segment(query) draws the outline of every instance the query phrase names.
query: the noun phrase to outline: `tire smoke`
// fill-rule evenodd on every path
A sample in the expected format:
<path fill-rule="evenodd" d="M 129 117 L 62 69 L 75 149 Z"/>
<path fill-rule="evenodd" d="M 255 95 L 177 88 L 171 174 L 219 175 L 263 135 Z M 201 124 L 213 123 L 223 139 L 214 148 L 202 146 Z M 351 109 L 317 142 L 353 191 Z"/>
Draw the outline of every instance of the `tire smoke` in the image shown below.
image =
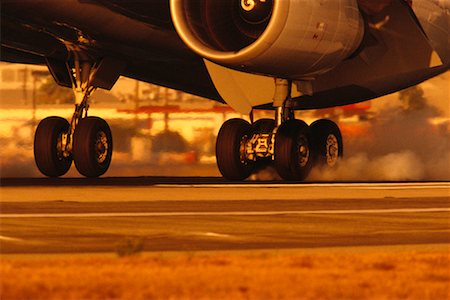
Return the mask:
<path fill-rule="evenodd" d="M 366 122 L 367 128 L 363 135 L 354 136 L 343 133 L 344 143 L 344 158 L 335 169 L 318 168 L 313 171 L 308 180 L 313 181 L 413 181 L 450 180 L 450 150 L 449 146 L 450 128 L 448 119 L 438 124 L 432 122 L 441 115 L 437 109 L 429 105 L 420 88 L 416 87 L 400 93 L 400 99 L 404 105 L 400 107 L 380 110 L 375 117 Z"/>

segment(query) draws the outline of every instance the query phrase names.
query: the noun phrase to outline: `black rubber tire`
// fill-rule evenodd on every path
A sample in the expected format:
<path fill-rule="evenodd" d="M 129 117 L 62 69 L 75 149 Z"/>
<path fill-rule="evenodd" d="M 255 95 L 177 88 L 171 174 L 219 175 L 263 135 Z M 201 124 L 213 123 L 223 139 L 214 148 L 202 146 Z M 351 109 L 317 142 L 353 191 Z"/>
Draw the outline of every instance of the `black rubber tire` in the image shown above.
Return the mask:
<path fill-rule="evenodd" d="M 72 156 L 64 157 L 61 151 L 58 151 L 58 140 L 61 136 L 62 133 L 67 133 L 70 126 L 67 120 L 60 117 L 49 117 L 42 120 L 39 124 L 36 130 L 34 140 L 34 156 L 36 165 L 42 174 L 49 177 L 57 177 L 62 176 L 67 173 L 71 166 L 72 162 Z"/>
<path fill-rule="evenodd" d="M 311 136 L 309 127 L 305 122 L 298 120 L 291 120 L 282 124 L 277 130 L 275 142 L 275 166 L 279 175 L 285 180 L 294 181 L 303 181 L 309 174 L 313 165 L 313 156 L 310 142 L 311 140 Z M 302 144 L 305 148 L 303 154 L 299 151 Z"/>
<path fill-rule="evenodd" d="M 322 166 L 334 167 L 337 163 L 343 156 L 343 141 L 341 133 L 337 124 L 330 120 L 325 119 L 321 119 L 316 121 L 310 125 L 312 140 L 313 153 L 315 154 L 315 164 Z"/>
<path fill-rule="evenodd" d="M 76 168 L 82 176 L 94 178 L 103 175 L 108 169 L 111 163 L 113 146 L 112 136 L 110 128 L 106 121 L 98 117 L 88 117 L 81 120 L 77 126 L 74 134 L 73 147 L 73 156 Z M 104 144 L 100 143 L 100 134 L 106 139 Z"/>
<path fill-rule="evenodd" d="M 252 124 L 252 133 L 265 133 L 263 134 L 271 133 L 274 129 L 276 127 L 276 123 L 274 119 L 263 118 L 265 119 L 260 119 L 256 121 Z"/>
<path fill-rule="evenodd" d="M 236 181 L 240 181 L 245 179 L 250 176 L 254 168 L 254 162 L 244 162 L 241 158 L 241 144 L 243 139 L 251 134 L 251 125 L 246 121 L 242 119 L 230 119 L 223 124 L 219 132 L 216 143 L 216 157 L 219 170 L 225 179 Z"/>

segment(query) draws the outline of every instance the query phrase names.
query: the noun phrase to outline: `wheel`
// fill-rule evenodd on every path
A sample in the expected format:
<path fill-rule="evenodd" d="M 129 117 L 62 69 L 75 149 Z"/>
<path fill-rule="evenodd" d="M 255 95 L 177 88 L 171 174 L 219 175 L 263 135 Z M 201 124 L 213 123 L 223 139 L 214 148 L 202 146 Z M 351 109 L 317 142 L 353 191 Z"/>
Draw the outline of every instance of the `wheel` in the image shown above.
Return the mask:
<path fill-rule="evenodd" d="M 108 170 L 112 157 L 113 144 L 111 131 L 106 121 L 97 117 L 88 117 L 81 120 L 78 124 L 75 130 L 73 142 L 73 156 L 76 167 L 79 173 L 87 177 L 98 177 L 104 174 Z"/>
<path fill-rule="evenodd" d="M 247 121 L 240 119 L 230 119 L 223 124 L 218 135 L 216 145 L 216 157 L 219 170 L 223 176 L 225 178 L 229 180 L 244 180 L 251 174 L 254 168 L 254 163 L 245 160 L 245 142 L 251 132 L 251 126 Z"/>
<path fill-rule="evenodd" d="M 313 158 L 310 140 L 310 131 L 308 126 L 305 122 L 298 120 L 292 120 L 284 123 L 277 130 L 275 141 L 275 166 L 279 174 L 283 179 L 293 181 L 299 181 L 303 180 L 308 176 L 313 164 Z"/>
<path fill-rule="evenodd" d="M 49 117 L 42 120 L 36 129 L 34 141 L 34 156 L 36 164 L 41 173 L 49 177 L 58 177 L 67 173 L 71 166 L 72 162 L 72 155 L 64 155 L 62 143 L 63 134 L 68 132 L 70 126 L 67 120 L 59 117 Z"/>
<path fill-rule="evenodd" d="M 313 152 L 315 155 L 315 163 L 319 165 L 334 167 L 343 155 L 343 141 L 341 133 L 338 126 L 334 122 L 330 120 L 324 119 L 316 121 L 310 125 L 312 140 Z"/>

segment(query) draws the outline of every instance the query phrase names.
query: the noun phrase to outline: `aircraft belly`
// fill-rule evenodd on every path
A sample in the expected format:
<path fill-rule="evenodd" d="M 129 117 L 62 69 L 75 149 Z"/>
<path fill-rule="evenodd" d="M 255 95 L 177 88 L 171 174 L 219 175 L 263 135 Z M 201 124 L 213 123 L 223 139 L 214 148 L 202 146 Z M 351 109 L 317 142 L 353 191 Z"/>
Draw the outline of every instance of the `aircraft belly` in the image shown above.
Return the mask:
<path fill-rule="evenodd" d="M 135 1 L 113 0 L 89 0 L 92 2 L 106 7 L 111 10 L 134 19 L 144 22 L 158 28 L 172 30 L 173 26 L 171 21 L 169 1 Z"/>
<path fill-rule="evenodd" d="M 172 62 L 150 61 L 137 61 L 131 64 L 125 71 L 123 75 L 132 78 L 185 92 L 217 101 L 223 103 L 222 99 L 214 86 L 202 60 L 200 59 L 191 60 L 187 62 Z"/>
<path fill-rule="evenodd" d="M 110 56 L 127 63 L 124 75 L 144 81 L 162 85 L 216 100 L 221 100 L 217 93 L 201 58 L 192 53 L 183 43 L 171 26 L 160 27 L 161 20 L 156 24 L 146 23 L 99 4 L 101 1 L 53 0 L 44 0 L 36 1 L 32 0 L 16 1 L 2 0 L 2 23 L 7 22 L 27 33 L 21 34 L 16 38 L 2 39 L 2 48 L 11 49 L 16 53 L 31 53 L 45 57 L 57 55 L 56 59 L 61 59 L 61 48 L 81 49 L 93 57 L 100 57 Z M 46 39 L 39 38 L 30 40 L 29 36 L 42 36 Z M 45 40 L 45 45 L 38 45 Z M 59 51 L 52 51 L 52 46 Z M 166 23 L 172 23 L 169 18 Z M 11 39 L 15 43 L 8 43 Z"/>
<path fill-rule="evenodd" d="M 36 30 L 46 32 L 64 42 L 71 42 L 89 47 L 99 47 L 102 43 L 111 44 L 116 43 L 143 49 L 168 56 L 173 55 L 184 58 L 192 57 L 193 55 L 184 45 L 173 30 L 169 30 L 138 21 L 111 10 L 106 7 L 96 4 L 91 1 L 63 0 L 42 0 L 40 1 L 22 1 L 15 3 L 6 2 L 2 8 L 2 17 L 11 17 Z"/>

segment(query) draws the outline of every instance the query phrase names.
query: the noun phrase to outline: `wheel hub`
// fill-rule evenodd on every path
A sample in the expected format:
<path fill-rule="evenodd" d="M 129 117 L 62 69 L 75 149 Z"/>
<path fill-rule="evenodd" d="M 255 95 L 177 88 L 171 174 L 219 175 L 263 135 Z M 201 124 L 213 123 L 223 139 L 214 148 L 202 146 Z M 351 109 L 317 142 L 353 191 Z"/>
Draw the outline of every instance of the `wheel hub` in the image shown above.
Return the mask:
<path fill-rule="evenodd" d="M 334 166 L 337 162 L 339 158 L 339 147 L 338 140 L 335 135 L 331 134 L 327 137 L 326 144 L 326 154 L 327 164 L 330 166 Z"/>
<path fill-rule="evenodd" d="M 106 160 L 108 152 L 109 147 L 108 144 L 108 139 L 105 132 L 101 131 L 97 133 L 97 134 L 95 146 L 96 156 L 97 162 L 101 164 L 102 163 Z"/>
<path fill-rule="evenodd" d="M 310 152 L 307 140 L 303 136 L 299 138 L 298 143 L 298 160 L 299 164 L 301 167 L 305 167 L 307 164 L 309 160 Z"/>

